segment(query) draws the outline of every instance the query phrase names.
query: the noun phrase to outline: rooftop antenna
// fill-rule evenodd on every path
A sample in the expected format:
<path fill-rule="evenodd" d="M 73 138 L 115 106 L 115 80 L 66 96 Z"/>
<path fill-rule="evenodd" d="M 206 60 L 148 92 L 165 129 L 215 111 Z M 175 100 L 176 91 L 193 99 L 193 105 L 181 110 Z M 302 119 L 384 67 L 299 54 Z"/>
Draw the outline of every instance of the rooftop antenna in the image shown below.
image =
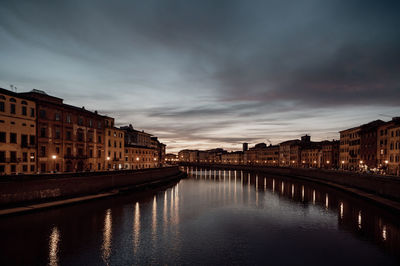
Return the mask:
<path fill-rule="evenodd" d="M 14 92 L 14 85 L 11 84 L 10 87 L 12 92 L 13 90 Z"/>

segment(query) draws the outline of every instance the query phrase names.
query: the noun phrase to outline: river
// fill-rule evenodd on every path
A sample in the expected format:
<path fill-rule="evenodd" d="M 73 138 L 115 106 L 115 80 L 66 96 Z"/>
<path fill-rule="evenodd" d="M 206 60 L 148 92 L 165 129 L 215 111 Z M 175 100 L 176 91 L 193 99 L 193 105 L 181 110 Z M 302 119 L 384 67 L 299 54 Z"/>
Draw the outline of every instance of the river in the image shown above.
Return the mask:
<path fill-rule="evenodd" d="M 400 217 L 372 203 L 347 193 L 322 185 L 295 179 L 265 175 L 260 173 L 229 170 L 215 170 L 185 167 L 188 177 L 176 183 L 150 190 L 125 194 L 114 197 L 21 215 L 0 218 L 0 265 L 211 265 L 397 265 L 400 261 Z"/>

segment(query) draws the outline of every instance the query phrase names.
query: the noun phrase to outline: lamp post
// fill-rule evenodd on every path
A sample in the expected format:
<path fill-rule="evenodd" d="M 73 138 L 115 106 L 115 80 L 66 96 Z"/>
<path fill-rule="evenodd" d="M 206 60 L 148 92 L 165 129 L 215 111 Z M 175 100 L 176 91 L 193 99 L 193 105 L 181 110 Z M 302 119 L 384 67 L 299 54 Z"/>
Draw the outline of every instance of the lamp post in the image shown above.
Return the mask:
<path fill-rule="evenodd" d="M 343 160 L 341 161 L 342 165 L 342 170 L 344 170 L 344 165 L 345 161 Z"/>
<path fill-rule="evenodd" d="M 50 158 L 52 158 L 54 163 L 52 164 L 54 164 L 53 171 L 55 174 L 56 170 L 56 162 L 55 162 L 57 158 L 57 156 L 56 155 L 52 155 L 52 157 Z"/>
<path fill-rule="evenodd" d="M 387 175 L 388 171 L 388 165 L 389 161 L 387 160 L 385 160 L 385 172 Z"/>
<path fill-rule="evenodd" d="M 110 157 L 108 156 L 106 157 L 107 163 L 107 170 L 108 172 L 110 167 L 109 160 L 110 162 Z"/>

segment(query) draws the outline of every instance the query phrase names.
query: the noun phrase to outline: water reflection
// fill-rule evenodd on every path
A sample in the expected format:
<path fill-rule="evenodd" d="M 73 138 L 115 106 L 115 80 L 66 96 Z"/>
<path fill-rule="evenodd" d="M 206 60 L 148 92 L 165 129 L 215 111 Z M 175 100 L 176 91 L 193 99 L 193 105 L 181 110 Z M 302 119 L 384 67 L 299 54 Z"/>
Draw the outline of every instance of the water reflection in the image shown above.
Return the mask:
<path fill-rule="evenodd" d="M 379 208 L 380 207 L 370 205 L 366 202 L 362 202 L 365 209 L 360 208 L 360 201 L 353 199 L 350 195 L 343 192 L 338 192 L 331 188 L 304 181 L 281 177 L 264 176 L 244 171 L 233 171 L 233 176 L 240 175 L 240 179 L 234 179 L 232 185 L 234 189 L 234 202 L 236 203 L 237 192 L 243 198 L 243 194 L 247 194 L 247 204 L 251 205 L 253 201 L 256 206 L 267 203 L 260 201 L 259 195 L 259 178 L 263 178 L 263 192 L 268 193 L 268 187 L 272 195 L 274 195 L 303 203 L 305 208 L 311 204 L 317 208 L 321 208 L 330 213 L 336 213 L 339 227 L 344 230 L 352 232 L 358 236 L 366 237 L 377 244 L 390 251 L 396 250 L 395 255 L 400 249 L 400 235 L 398 225 L 389 221 L 393 218 L 385 218 L 385 215 L 379 216 L 379 212 L 386 213 L 386 211 Z M 216 182 L 221 179 L 219 175 L 225 176 L 226 170 L 218 170 Z M 243 186 L 247 186 L 246 193 L 243 193 Z M 251 192 L 251 184 L 255 184 Z M 223 194 L 226 196 L 225 192 L 218 192 Z M 247 180 L 242 177 L 247 176 Z M 230 170 L 228 175 L 231 176 Z M 227 204 L 224 200 L 223 204 Z"/>
<path fill-rule="evenodd" d="M 136 254 L 138 249 L 140 238 L 140 211 L 139 202 L 136 202 L 134 209 L 134 213 L 133 232 L 133 246 L 134 254 Z"/>
<path fill-rule="evenodd" d="M 107 265 L 109 265 L 110 261 L 109 260 L 111 253 L 112 230 L 112 213 L 111 209 L 108 209 L 105 216 L 104 220 L 103 239 L 102 252 L 102 256 L 103 262 Z"/>
<path fill-rule="evenodd" d="M 56 266 L 59 265 L 58 260 L 59 245 L 60 239 L 60 234 L 58 229 L 55 225 L 55 227 L 53 227 L 49 240 L 49 261 L 48 265 L 52 266 Z"/>
<path fill-rule="evenodd" d="M 192 168 L 185 168 L 184 171 L 190 174 L 188 178 L 161 188 L 126 194 L 101 200 L 0 220 L 0 265 L 195 265 L 241 265 L 245 264 L 256 265 L 272 264 L 291 265 L 393 265 L 393 258 L 400 255 L 399 217 L 368 202 L 332 188 L 287 177 L 268 175 L 257 172 Z"/>

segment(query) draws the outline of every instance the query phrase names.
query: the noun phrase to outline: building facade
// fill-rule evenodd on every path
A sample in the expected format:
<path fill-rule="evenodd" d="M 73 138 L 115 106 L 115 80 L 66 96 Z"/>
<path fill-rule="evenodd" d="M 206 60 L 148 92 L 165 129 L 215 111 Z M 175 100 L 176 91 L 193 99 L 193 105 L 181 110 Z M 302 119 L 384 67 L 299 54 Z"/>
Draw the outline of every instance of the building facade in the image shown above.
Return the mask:
<path fill-rule="evenodd" d="M 138 169 L 155 168 L 159 166 L 157 149 L 149 147 L 134 145 L 126 145 L 125 148 L 125 156 L 124 169 L 132 169 L 130 170 Z"/>
<path fill-rule="evenodd" d="M 36 103 L 21 95 L 4 89 L 0 89 L 0 175 L 21 174 L 19 173 L 32 174 L 37 171 L 36 162 L 37 157 L 36 148 Z"/>
<path fill-rule="evenodd" d="M 361 132 L 361 126 L 356 127 L 352 128 L 346 130 L 340 131 L 340 164 L 342 169 L 347 170 L 357 170 L 359 167 L 361 159 L 360 148 L 361 138 L 360 134 Z"/>
<path fill-rule="evenodd" d="M 38 171 L 42 173 L 51 172 L 69 172 L 92 171 L 102 170 L 104 167 L 104 116 L 99 115 L 95 112 L 88 111 L 84 107 L 80 108 L 63 103 L 63 99 L 48 95 L 44 91 L 33 90 L 30 92 L 21 94 L 36 102 L 37 132 L 37 163 Z"/>
<path fill-rule="evenodd" d="M 114 118 L 106 118 L 105 141 L 105 148 L 106 170 L 120 170 L 124 169 L 125 159 L 125 145 L 124 141 L 125 137 L 125 131 L 115 127 L 114 124 Z"/>

